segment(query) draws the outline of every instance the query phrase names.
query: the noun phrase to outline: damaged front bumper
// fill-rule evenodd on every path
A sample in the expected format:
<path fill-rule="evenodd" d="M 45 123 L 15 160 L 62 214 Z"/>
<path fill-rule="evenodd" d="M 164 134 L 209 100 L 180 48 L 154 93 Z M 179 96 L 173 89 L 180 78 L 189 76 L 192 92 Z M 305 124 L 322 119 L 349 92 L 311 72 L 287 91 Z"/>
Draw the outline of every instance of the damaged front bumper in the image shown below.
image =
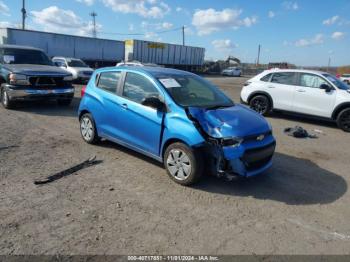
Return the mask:
<path fill-rule="evenodd" d="M 215 143 L 209 142 L 205 150 L 207 159 L 206 160 L 210 167 L 212 173 L 218 176 L 228 176 L 237 175 L 245 177 L 251 177 L 262 173 L 271 167 L 272 163 L 272 158 L 275 151 L 276 142 L 271 133 L 265 137 L 263 141 L 255 142 L 257 141 L 244 141 L 238 146 L 224 146 Z"/>

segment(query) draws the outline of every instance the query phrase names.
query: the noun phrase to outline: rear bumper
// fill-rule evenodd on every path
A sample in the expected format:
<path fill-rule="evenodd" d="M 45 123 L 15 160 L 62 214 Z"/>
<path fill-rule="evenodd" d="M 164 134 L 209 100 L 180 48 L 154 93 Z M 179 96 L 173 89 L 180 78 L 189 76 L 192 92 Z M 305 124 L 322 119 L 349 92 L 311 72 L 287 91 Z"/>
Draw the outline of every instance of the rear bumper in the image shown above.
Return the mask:
<path fill-rule="evenodd" d="M 9 85 L 5 85 L 5 89 L 7 93 L 10 100 L 30 100 L 48 98 L 66 98 L 68 99 L 73 97 L 74 95 L 74 87 L 70 86 L 59 88 L 55 87 L 48 89 L 35 89 L 31 87 L 22 87 Z"/>

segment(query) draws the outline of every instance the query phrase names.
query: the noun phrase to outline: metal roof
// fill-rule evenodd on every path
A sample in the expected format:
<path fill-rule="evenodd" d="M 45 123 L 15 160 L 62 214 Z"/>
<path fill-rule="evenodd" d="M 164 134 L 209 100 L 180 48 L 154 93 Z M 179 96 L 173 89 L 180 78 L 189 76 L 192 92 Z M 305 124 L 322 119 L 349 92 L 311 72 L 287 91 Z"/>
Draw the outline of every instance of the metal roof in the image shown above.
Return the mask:
<path fill-rule="evenodd" d="M 20 49 L 34 50 L 43 51 L 43 50 L 38 48 L 27 46 L 18 45 L 2 44 L 4 45 L 0 44 L 0 48 L 5 48 Z"/>

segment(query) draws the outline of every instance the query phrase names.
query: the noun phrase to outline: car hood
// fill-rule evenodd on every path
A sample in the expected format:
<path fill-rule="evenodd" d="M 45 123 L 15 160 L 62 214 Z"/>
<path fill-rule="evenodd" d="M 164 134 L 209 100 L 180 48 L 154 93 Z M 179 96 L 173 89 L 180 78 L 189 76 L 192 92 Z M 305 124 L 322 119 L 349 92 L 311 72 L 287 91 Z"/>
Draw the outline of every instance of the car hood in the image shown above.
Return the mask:
<path fill-rule="evenodd" d="M 202 109 L 204 108 L 192 107 L 188 108 L 189 115 L 195 119 L 196 119 L 205 132 L 210 136 L 215 138 L 238 137 L 244 137 L 268 132 L 272 129 L 266 119 L 254 111 L 244 106 L 240 105 L 235 105 L 231 107 L 212 110 Z"/>
<path fill-rule="evenodd" d="M 4 65 L 3 67 L 9 71 L 15 73 L 23 74 L 28 76 L 49 75 L 53 75 L 66 76 L 71 74 L 65 70 L 62 69 L 55 66 L 43 65 L 23 64 L 10 64 L 8 65 Z"/>

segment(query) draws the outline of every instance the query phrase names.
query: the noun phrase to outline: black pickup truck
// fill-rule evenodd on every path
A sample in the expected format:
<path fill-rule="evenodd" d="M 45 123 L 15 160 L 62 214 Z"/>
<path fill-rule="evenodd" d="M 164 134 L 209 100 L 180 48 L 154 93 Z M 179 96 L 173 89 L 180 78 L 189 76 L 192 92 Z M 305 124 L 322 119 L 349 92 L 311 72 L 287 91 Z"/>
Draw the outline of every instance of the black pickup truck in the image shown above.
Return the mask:
<path fill-rule="evenodd" d="M 45 53 L 40 49 L 29 47 L 13 45 L 0 45 L 0 68 L 1 100 L 2 106 L 8 109 L 13 107 L 16 102 L 27 100 L 54 99 L 61 105 L 69 105 L 73 99 L 74 93 L 74 88 L 72 84 L 72 75 L 68 72 L 55 66 Z"/>

